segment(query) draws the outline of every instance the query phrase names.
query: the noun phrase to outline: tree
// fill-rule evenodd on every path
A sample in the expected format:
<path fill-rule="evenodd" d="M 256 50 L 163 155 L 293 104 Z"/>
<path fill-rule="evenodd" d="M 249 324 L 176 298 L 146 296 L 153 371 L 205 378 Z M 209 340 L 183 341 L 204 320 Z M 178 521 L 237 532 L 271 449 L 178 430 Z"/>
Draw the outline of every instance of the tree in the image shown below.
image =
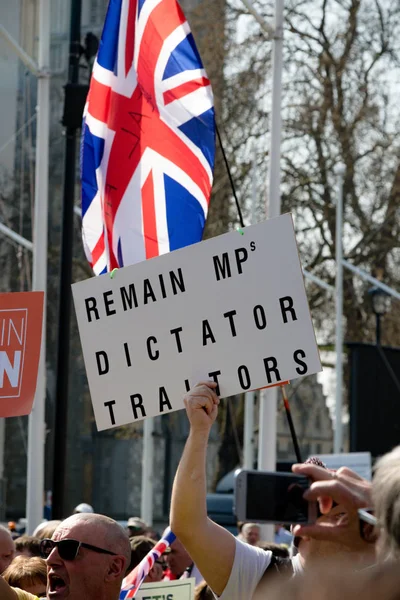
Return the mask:
<path fill-rule="evenodd" d="M 381 277 L 390 285 L 397 285 L 400 275 L 395 263 L 398 255 L 400 183 L 399 138 L 400 112 L 393 82 L 400 56 L 397 41 L 400 29 L 398 0 L 366 0 L 317 0 L 288 0 L 286 4 L 284 46 L 283 129 L 282 162 L 282 211 L 293 212 L 303 265 L 329 283 L 334 283 L 336 177 L 333 170 L 339 162 L 345 164 L 344 201 L 345 226 L 344 239 L 345 257 L 354 264 Z M 243 109 L 246 113 L 247 129 L 238 128 L 235 112 L 227 125 L 229 132 L 239 142 L 229 150 L 242 158 L 238 178 L 242 199 L 249 187 L 249 163 L 248 154 L 249 138 L 263 139 L 268 133 L 261 95 L 270 92 L 262 60 L 249 63 L 239 58 L 236 47 L 233 78 L 227 79 L 227 97 L 231 98 L 240 80 L 249 86 L 249 73 L 252 68 L 259 86 L 252 107 L 245 103 Z M 372 334 L 372 320 L 365 293 L 365 284 L 347 271 L 343 288 L 348 341 L 366 341 Z M 329 343 L 333 335 L 332 302 L 327 301 L 326 292 L 312 284 L 308 286 L 310 306 L 321 338 Z M 239 54 L 245 55 L 248 48 L 254 56 L 263 56 L 268 64 L 271 46 L 260 36 L 256 37 L 253 24 L 248 34 L 244 35 Z M 272 2 L 258 3 L 257 10 L 271 23 Z M 266 179 L 265 169 L 268 161 L 265 153 L 261 157 L 260 178 Z M 232 9 L 238 23 L 243 8 L 236 2 Z M 399 344 L 400 337 L 389 340 Z"/>
<path fill-rule="evenodd" d="M 295 210 L 298 236 L 305 266 L 332 283 L 334 274 L 336 197 L 334 166 L 340 162 L 345 165 L 344 196 L 345 231 L 344 244 L 346 257 L 354 264 L 383 277 L 390 285 L 399 280 L 399 274 L 393 264 L 400 224 L 396 213 L 400 198 L 400 171 L 398 133 L 398 110 L 393 101 L 393 91 L 388 88 L 387 73 L 395 67 L 399 57 L 394 44 L 399 31 L 398 2 L 389 2 L 352 0 L 346 3 L 323 1 L 312 11 L 307 10 L 307 2 L 295 2 L 286 17 L 290 34 L 286 53 L 292 80 L 287 84 L 286 129 L 284 148 L 284 206 Z M 363 340 L 363 332 L 371 327 L 363 286 L 356 277 L 347 272 L 343 288 L 348 341 Z M 315 288 L 311 295 L 312 312 L 324 314 L 325 294 Z"/>
<path fill-rule="evenodd" d="M 282 212 L 292 211 L 303 266 L 334 286 L 335 269 L 336 181 L 334 170 L 338 163 L 345 164 L 344 197 L 344 256 L 352 263 L 397 288 L 400 277 L 398 266 L 399 247 L 400 163 L 399 142 L 400 110 L 394 83 L 399 64 L 400 52 L 397 42 L 400 30 L 398 0 L 317 0 L 285 0 L 282 153 Z M 257 149 L 260 197 L 258 210 L 261 220 L 265 212 L 268 154 L 265 150 L 269 130 L 268 115 L 271 94 L 270 69 L 271 43 L 266 40 L 257 23 L 246 12 L 240 0 L 231 0 L 227 13 L 227 39 L 227 55 L 225 61 L 226 86 L 223 101 L 224 126 L 228 155 L 242 204 L 248 213 L 251 200 L 251 146 Z M 346 323 L 346 341 L 373 341 L 374 325 L 366 289 L 370 286 L 352 273 L 345 271 L 344 290 L 344 311 Z M 333 298 L 314 284 L 307 283 L 310 306 L 320 342 L 332 345 L 335 326 Z M 400 345 L 400 332 L 396 319 L 400 312 L 400 307 L 394 306 L 383 333 L 383 342 Z M 273 1 L 252 3 L 267 22 L 272 23 Z"/>

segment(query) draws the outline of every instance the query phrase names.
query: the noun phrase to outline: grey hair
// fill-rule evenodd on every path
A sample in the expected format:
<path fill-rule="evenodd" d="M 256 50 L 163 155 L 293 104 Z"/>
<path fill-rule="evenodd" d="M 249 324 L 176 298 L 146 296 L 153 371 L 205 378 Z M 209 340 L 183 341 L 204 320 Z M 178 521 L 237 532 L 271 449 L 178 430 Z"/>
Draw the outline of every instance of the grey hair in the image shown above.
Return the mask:
<path fill-rule="evenodd" d="M 386 552 L 394 558 L 400 558 L 400 446 L 398 446 L 390 452 L 386 454 L 378 460 L 375 466 L 372 490 L 373 501 L 377 520 L 379 525 L 382 529 L 382 550 Z"/>

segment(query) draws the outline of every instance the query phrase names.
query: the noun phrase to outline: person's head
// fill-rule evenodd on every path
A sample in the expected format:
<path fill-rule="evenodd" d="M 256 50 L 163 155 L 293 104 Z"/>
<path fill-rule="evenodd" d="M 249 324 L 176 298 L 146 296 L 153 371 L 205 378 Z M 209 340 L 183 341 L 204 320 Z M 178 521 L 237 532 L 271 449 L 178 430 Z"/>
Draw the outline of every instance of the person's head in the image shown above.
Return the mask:
<path fill-rule="evenodd" d="M 128 519 L 127 528 L 129 537 L 140 536 L 147 535 L 148 526 L 146 522 L 138 517 L 132 517 Z"/>
<path fill-rule="evenodd" d="M 128 535 L 124 529 L 112 519 L 98 514 L 83 513 L 71 516 L 61 523 L 52 536 L 52 542 L 42 542 L 42 550 L 46 550 L 48 575 L 47 593 L 53 598 L 59 600 L 117 600 L 123 579 L 131 558 L 131 552 Z M 63 544 L 67 540 L 71 541 Z"/>
<path fill-rule="evenodd" d="M 400 558 L 400 446 L 397 447 L 379 459 L 375 466 L 372 488 L 372 494 L 375 513 L 380 531 L 378 543 L 378 552 L 381 557 L 390 556 L 394 558 Z"/>
<path fill-rule="evenodd" d="M 19 588 L 38 597 L 46 597 L 47 575 L 46 561 L 38 557 L 17 556 L 4 572 L 3 577 L 10 586 Z"/>
<path fill-rule="evenodd" d="M 33 533 L 33 537 L 35 537 L 40 539 L 44 539 L 51 538 L 53 534 L 57 527 L 61 524 L 62 520 L 52 520 L 50 521 L 45 521 L 37 526 Z"/>
<path fill-rule="evenodd" d="M 261 542 L 258 544 L 258 548 L 259 547 L 266 551 L 271 551 L 274 556 L 282 558 L 289 558 L 289 551 L 287 547 L 283 545 L 275 543 L 269 542 Z"/>
<path fill-rule="evenodd" d="M 130 539 L 131 555 L 131 562 L 126 574 L 132 571 L 154 547 L 155 543 L 152 539 L 145 536 L 135 536 Z M 163 570 L 162 561 L 155 561 L 154 565 L 144 580 L 144 583 L 162 581 L 163 577 Z"/>
<path fill-rule="evenodd" d="M 184 573 L 186 569 L 192 565 L 193 561 L 181 542 L 177 539 L 171 544 L 169 553 L 166 556 L 166 560 L 168 567 L 173 574 L 178 578 Z"/>
<path fill-rule="evenodd" d="M 94 513 L 94 509 L 93 508 L 90 504 L 85 503 L 81 503 L 75 507 L 73 513 L 73 514 L 90 513 Z"/>
<path fill-rule="evenodd" d="M 197 587 L 196 585 L 194 596 L 194 600 L 214 600 L 215 597 L 212 591 L 209 587 L 205 581 L 202 581 Z"/>
<path fill-rule="evenodd" d="M 23 535 L 15 540 L 16 555 L 23 555 L 29 557 L 35 556 L 40 558 L 40 539 L 33 536 Z"/>
<path fill-rule="evenodd" d="M 241 533 L 242 537 L 245 542 L 253 546 L 257 545 L 260 539 L 260 525 L 253 523 L 246 523 L 242 526 Z"/>
<path fill-rule="evenodd" d="M 151 528 L 148 528 L 146 532 L 146 536 L 156 542 L 158 542 L 161 538 L 159 532 Z"/>
<path fill-rule="evenodd" d="M 0 574 L 2 574 L 12 561 L 15 555 L 15 545 L 9 530 L 2 526 L 0 526 Z"/>

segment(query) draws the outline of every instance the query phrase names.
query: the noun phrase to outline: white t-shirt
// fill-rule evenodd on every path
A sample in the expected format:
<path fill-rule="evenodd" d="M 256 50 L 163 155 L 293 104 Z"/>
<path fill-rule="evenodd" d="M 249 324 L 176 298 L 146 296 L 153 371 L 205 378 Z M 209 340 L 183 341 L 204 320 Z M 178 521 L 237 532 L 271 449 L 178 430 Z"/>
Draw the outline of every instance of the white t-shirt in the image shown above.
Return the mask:
<path fill-rule="evenodd" d="M 227 584 L 221 596 L 213 595 L 220 600 L 242 600 L 252 598 L 257 586 L 271 562 L 272 553 L 240 541 L 236 538 L 235 558 L 230 576 Z M 293 575 L 297 575 L 303 572 L 303 567 L 300 559 L 300 555 L 297 555 L 291 559 L 293 570 Z"/>
<path fill-rule="evenodd" d="M 260 580 L 271 561 L 272 553 L 248 544 L 236 539 L 235 557 L 231 573 L 227 584 L 219 600 L 243 600 L 252 597 Z M 214 594 L 217 599 L 219 597 Z"/>

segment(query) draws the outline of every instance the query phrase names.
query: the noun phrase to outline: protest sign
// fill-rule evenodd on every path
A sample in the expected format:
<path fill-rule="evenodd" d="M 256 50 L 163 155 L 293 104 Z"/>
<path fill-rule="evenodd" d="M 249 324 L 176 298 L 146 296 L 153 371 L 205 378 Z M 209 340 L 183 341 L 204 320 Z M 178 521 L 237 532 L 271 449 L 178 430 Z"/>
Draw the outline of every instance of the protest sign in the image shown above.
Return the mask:
<path fill-rule="evenodd" d="M 194 596 L 195 579 L 193 578 L 181 580 L 142 584 L 135 597 L 136 600 L 193 600 Z"/>
<path fill-rule="evenodd" d="M 0 293 L 0 417 L 20 416 L 31 413 L 36 387 L 42 335 L 44 292 L 24 292 L 20 293 Z"/>
<path fill-rule="evenodd" d="M 104 275 L 74 284 L 73 293 L 86 368 L 97 426 L 101 430 L 183 408 L 183 395 L 199 381 L 214 379 L 218 384 L 217 393 L 223 397 L 276 384 L 322 370 L 307 301 L 291 216 L 288 214 L 245 229 L 242 233 L 234 232 L 119 270 L 114 278 Z"/>

